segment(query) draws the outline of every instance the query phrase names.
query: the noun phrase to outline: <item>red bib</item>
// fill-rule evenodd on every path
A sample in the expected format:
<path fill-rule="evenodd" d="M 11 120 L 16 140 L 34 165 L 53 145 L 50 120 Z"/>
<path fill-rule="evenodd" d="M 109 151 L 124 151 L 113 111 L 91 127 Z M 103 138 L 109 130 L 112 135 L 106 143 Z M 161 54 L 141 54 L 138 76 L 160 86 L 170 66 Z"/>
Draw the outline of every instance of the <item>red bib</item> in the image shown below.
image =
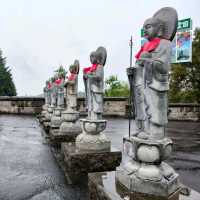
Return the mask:
<path fill-rule="evenodd" d="M 56 82 L 55 83 L 58 85 L 60 85 L 62 81 L 62 79 L 58 79 L 54 81 Z"/>
<path fill-rule="evenodd" d="M 96 64 L 92 64 L 92 66 L 84 68 L 83 71 L 84 74 L 90 73 L 96 71 L 98 65 Z"/>
<path fill-rule="evenodd" d="M 150 52 L 156 49 L 160 43 L 161 38 L 160 40 L 160 38 L 156 38 L 152 39 L 153 40 L 147 42 L 143 45 L 139 51 L 135 56 L 136 59 L 139 59 L 142 53 L 145 52 Z"/>
<path fill-rule="evenodd" d="M 52 83 L 48 83 L 48 89 L 50 89 L 52 85 L 50 84 Z"/>
<path fill-rule="evenodd" d="M 70 81 L 75 80 L 76 76 L 76 74 L 72 73 L 71 72 L 69 76 L 67 76 L 68 81 L 69 80 Z"/>

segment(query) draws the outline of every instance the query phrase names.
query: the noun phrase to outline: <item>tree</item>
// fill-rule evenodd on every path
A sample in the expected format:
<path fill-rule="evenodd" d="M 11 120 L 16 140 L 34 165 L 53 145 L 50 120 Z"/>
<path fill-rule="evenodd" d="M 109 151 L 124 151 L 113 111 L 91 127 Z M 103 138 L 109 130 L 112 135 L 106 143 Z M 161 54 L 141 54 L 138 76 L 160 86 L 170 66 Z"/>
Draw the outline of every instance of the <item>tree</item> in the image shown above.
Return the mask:
<path fill-rule="evenodd" d="M 6 67 L 6 58 L 3 58 L 2 56 L 2 52 L 0 49 L 0 96 L 16 96 L 16 89 L 12 78 L 11 69 L 8 67 Z"/>
<path fill-rule="evenodd" d="M 170 81 L 170 85 L 169 98 L 170 102 L 193 102 L 200 103 L 200 28 L 196 28 L 194 32 L 194 38 L 192 44 L 192 63 L 188 63 L 174 64 L 172 65 Z"/>
<path fill-rule="evenodd" d="M 111 75 L 107 80 L 106 78 L 105 84 L 106 82 L 105 96 L 110 97 L 128 97 L 129 95 L 129 87 L 127 83 L 123 81 L 118 80 L 117 76 Z"/>

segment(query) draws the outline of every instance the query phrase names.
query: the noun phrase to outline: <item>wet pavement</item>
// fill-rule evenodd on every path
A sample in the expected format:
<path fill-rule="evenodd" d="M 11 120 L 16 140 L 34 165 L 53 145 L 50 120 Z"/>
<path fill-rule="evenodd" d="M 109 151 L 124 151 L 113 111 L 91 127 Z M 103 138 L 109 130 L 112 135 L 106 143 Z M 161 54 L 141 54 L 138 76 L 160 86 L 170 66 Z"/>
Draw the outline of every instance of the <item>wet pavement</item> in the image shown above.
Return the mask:
<path fill-rule="evenodd" d="M 68 185 L 65 181 L 64 175 L 55 160 L 48 145 L 41 136 L 42 131 L 36 119 L 30 116 L 0 115 L 0 200 L 72 200 L 83 200 L 87 199 L 87 187 L 85 184 L 76 186 Z M 183 183 L 200 192 L 200 122 L 170 122 L 167 129 L 167 135 L 172 138 L 175 144 L 173 155 L 169 162 L 177 171 L 180 175 L 180 178 Z M 108 123 L 106 131 L 107 135 L 111 139 L 113 146 L 114 146 L 122 151 L 122 136 L 128 134 L 128 119 L 108 119 Z"/>
<path fill-rule="evenodd" d="M 65 181 L 64 175 L 53 157 L 49 147 L 45 142 L 41 136 L 42 131 L 37 121 L 34 117 L 26 116 L 0 115 L 0 200 L 79 200 L 83 200 L 87 199 L 87 188 L 83 185 L 75 186 L 67 185 Z"/>

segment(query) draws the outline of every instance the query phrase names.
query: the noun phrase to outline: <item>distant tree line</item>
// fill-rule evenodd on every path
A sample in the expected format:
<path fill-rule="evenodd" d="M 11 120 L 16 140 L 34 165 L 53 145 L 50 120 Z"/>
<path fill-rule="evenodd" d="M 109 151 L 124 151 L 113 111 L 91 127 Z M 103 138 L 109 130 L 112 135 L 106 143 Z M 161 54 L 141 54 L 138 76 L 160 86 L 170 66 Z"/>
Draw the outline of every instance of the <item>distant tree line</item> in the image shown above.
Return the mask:
<path fill-rule="evenodd" d="M 14 83 L 13 80 L 11 72 L 11 69 L 10 68 L 6 66 L 6 57 L 5 59 L 2 55 L 2 51 L 0 49 L 0 96 L 16 96 L 17 92 L 16 94 L 16 88 Z"/>
<path fill-rule="evenodd" d="M 110 97 L 128 97 L 129 95 L 129 86 L 127 82 L 122 81 L 118 80 L 118 77 L 114 75 L 112 75 L 105 81 L 106 87 L 105 92 L 105 96 Z"/>

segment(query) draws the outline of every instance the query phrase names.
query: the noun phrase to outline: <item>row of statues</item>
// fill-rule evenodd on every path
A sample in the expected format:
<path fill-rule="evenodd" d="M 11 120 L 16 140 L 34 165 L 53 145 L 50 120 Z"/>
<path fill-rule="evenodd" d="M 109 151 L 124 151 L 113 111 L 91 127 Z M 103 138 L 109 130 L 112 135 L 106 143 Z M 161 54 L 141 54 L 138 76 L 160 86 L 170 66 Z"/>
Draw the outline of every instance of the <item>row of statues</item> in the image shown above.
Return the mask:
<path fill-rule="evenodd" d="M 110 149 L 110 142 L 102 132 L 106 127 L 106 120 L 102 120 L 103 110 L 103 103 L 104 81 L 104 66 L 106 62 L 107 54 L 107 50 L 103 47 L 98 47 L 95 51 L 91 52 L 90 56 L 91 66 L 83 68 L 83 79 L 85 88 L 86 102 L 86 109 L 88 114 L 86 119 L 81 119 L 83 133 L 76 138 L 77 146 L 82 149 L 93 149 L 91 150 L 100 149 Z M 50 133 L 55 136 L 59 134 L 59 137 L 63 136 L 66 140 L 66 135 L 75 136 L 82 132 L 79 123 L 79 114 L 77 111 L 78 80 L 79 68 L 80 68 L 79 61 L 75 60 L 73 64 L 69 68 L 69 72 L 67 73 L 56 74 L 56 76 L 46 83 L 46 87 L 44 89 L 45 101 L 46 107 L 49 108 L 47 113 L 46 118 L 48 122 L 46 122 L 50 128 Z M 56 134 L 55 132 L 56 128 L 60 130 Z"/>
<path fill-rule="evenodd" d="M 129 80 L 132 96 L 131 96 L 134 107 L 136 130 L 133 135 L 143 139 L 160 139 L 164 138 L 165 131 L 165 127 L 168 121 L 167 116 L 168 103 L 167 100 L 167 93 L 169 89 L 169 75 L 171 51 L 171 41 L 176 33 L 177 21 L 177 13 L 172 9 L 163 9 L 155 13 L 153 17 L 146 20 L 143 26 L 145 38 L 149 41 L 144 44 L 136 56 L 136 60 L 135 67 L 127 68 L 127 73 Z M 106 48 L 100 47 L 95 51 L 93 51 L 90 55 L 91 66 L 83 68 L 83 80 L 85 88 L 86 101 L 86 105 L 88 112 L 88 119 L 98 120 L 102 119 L 103 109 L 104 74 L 104 67 L 107 56 Z M 79 61 L 75 60 L 74 64 L 69 67 L 69 71 L 66 77 L 63 73 L 57 74 L 50 80 L 46 82 L 46 86 L 44 89 L 46 104 L 50 104 L 53 106 L 64 107 L 64 87 L 66 91 L 66 108 L 74 110 L 77 106 L 77 101 L 79 65 Z"/>
<path fill-rule="evenodd" d="M 164 194 L 166 192 L 167 195 L 176 190 L 179 186 L 177 179 L 178 176 L 172 168 L 162 161 L 168 158 L 172 150 L 172 141 L 165 137 L 165 127 L 168 121 L 167 118 L 168 102 L 169 78 L 171 51 L 172 50 L 171 43 L 175 35 L 177 28 L 178 19 L 176 10 L 170 7 L 166 7 L 159 10 L 150 18 L 145 21 L 143 27 L 145 36 L 147 40 L 136 55 L 136 61 L 134 67 L 127 68 L 127 73 L 130 86 L 130 91 L 135 121 L 135 128 L 128 140 L 133 147 L 133 159 L 128 162 L 121 168 L 117 172 L 116 177 L 120 182 L 131 190 L 136 190 L 140 192 Z M 83 149 L 98 150 L 109 149 L 110 143 L 102 132 L 106 127 L 106 120 L 102 120 L 103 110 L 104 74 L 104 67 L 106 62 L 107 54 L 105 47 L 100 47 L 90 54 L 90 60 L 92 65 L 83 69 L 83 80 L 85 88 L 86 102 L 86 106 L 88 114 L 87 119 L 81 119 L 82 123 L 83 133 L 77 136 L 76 141 L 77 147 Z M 73 65 L 69 66 L 69 73 L 65 76 L 58 75 L 47 82 L 44 90 L 45 94 L 45 103 L 54 107 L 64 108 L 64 96 L 66 96 L 66 108 L 69 112 L 76 111 L 77 105 L 78 81 L 79 68 L 80 68 L 78 60 L 75 60 Z"/>
<path fill-rule="evenodd" d="M 164 130 L 167 123 L 167 110 L 168 106 L 167 97 L 167 93 L 169 89 L 169 77 L 171 50 L 171 41 L 175 35 L 177 23 L 177 18 L 174 12 L 168 9 L 161 12 L 157 12 L 152 18 L 146 20 L 143 27 L 145 36 L 148 41 L 141 49 L 136 56 L 135 67 L 127 69 L 130 85 L 133 90 L 132 95 L 132 99 L 135 109 L 136 132 L 132 135 L 145 139 L 149 138 L 154 139 L 162 139 L 164 136 Z M 107 53 L 105 47 L 99 47 L 98 49 L 90 54 L 90 60 L 92 65 L 83 69 L 83 80 L 85 87 L 86 101 L 86 105 L 88 112 L 88 119 L 93 119 L 95 120 L 102 119 L 103 109 L 104 72 L 104 66 L 106 61 Z M 79 64 L 78 60 L 75 60 L 74 64 L 70 66 L 68 75 L 64 78 L 63 74 L 58 74 L 49 81 L 47 81 L 45 89 L 45 102 L 53 106 L 64 107 L 64 86 L 66 89 L 66 104 L 69 109 L 74 109 L 77 105 L 76 99 L 77 97 L 77 89 L 79 68 Z"/>
<path fill-rule="evenodd" d="M 83 79 L 85 86 L 86 102 L 88 113 L 88 119 L 102 119 L 103 109 L 103 100 L 104 78 L 104 66 L 106 61 L 107 53 L 105 47 L 99 47 L 98 49 L 90 54 L 90 60 L 92 65 L 89 67 L 85 67 L 83 71 Z M 74 64 L 70 65 L 69 71 L 66 75 L 63 73 L 57 74 L 52 78 L 46 82 L 46 86 L 44 88 L 45 103 L 54 107 L 59 106 L 57 107 L 64 108 L 64 96 L 66 96 L 66 107 L 70 110 L 76 110 L 77 104 L 78 83 L 79 65 L 79 61 L 75 59 Z"/>

